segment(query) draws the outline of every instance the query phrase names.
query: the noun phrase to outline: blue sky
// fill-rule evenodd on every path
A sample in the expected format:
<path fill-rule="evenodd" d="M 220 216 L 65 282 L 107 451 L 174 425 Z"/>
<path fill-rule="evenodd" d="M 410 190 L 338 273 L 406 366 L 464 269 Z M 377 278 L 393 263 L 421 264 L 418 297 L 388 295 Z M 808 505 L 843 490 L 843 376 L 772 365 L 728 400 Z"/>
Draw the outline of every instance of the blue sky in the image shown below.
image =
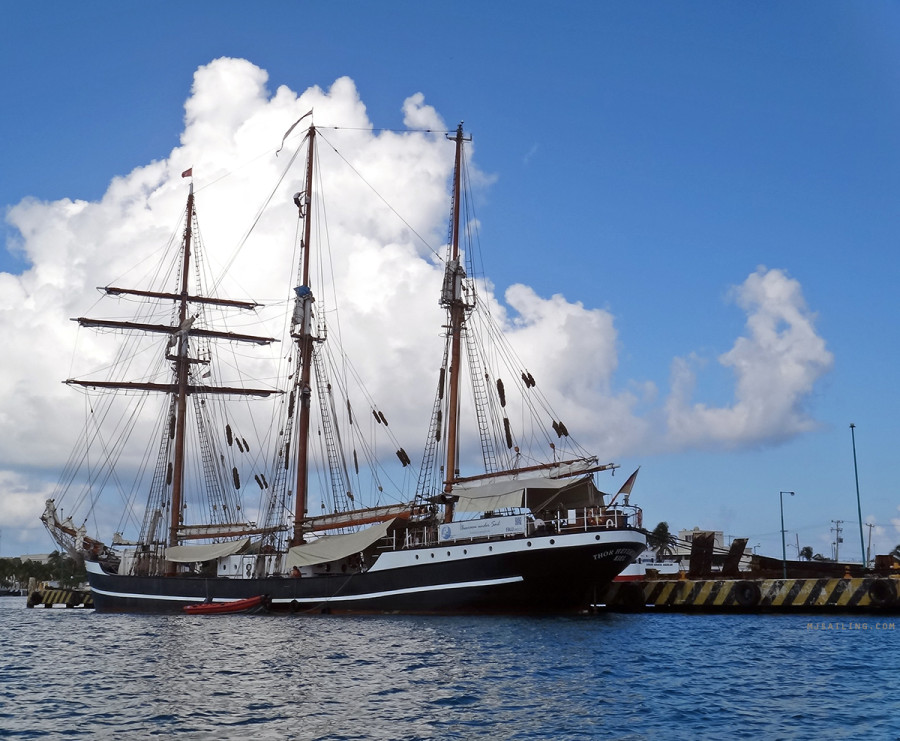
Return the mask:
<path fill-rule="evenodd" d="M 221 57 L 243 58 L 269 73 L 267 89 L 328 87 L 341 76 L 351 77 L 375 127 L 402 128 L 402 101 L 419 91 L 449 125 L 465 119 L 478 168 L 495 180 L 478 194 L 486 272 L 500 293 L 516 282 L 614 316 L 618 355 L 611 393 L 650 383 L 667 397 L 675 358 L 694 358 L 693 403 L 726 408 L 736 400 L 733 370 L 716 361 L 748 330 L 733 291 L 762 265 L 795 281 L 833 364 L 793 401 L 810 429 L 724 439 L 713 437 L 667 450 L 625 450 L 623 468 L 642 466 L 635 494 L 651 524 L 666 519 L 674 530 L 698 526 L 746 536 L 765 553 L 780 554 L 779 490 L 798 492 L 784 505 L 788 538 L 828 555 L 833 520 L 844 520 L 844 556 L 860 557 L 849 423 L 856 426 L 863 519 L 877 524 L 873 550 L 882 552 L 900 542 L 897 367 L 900 206 L 900 7 L 895 3 L 802 2 L 786 3 L 464 2 L 451 5 L 415 2 L 122 4 L 41 2 L 6 5 L 0 37 L 0 203 L 7 209 L 30 197 L 49 204 L 66 198 L 99 201 L 115 178 L 169 156 L 184 130 L 184 109 L 196 69 Z M 49 538 L 24 531 L 10 515 L 3 529 L 0 555 L 49 549 Z M 14 227 L 4 224 L 0 270 L 18 276 L 30 267 Z M 14 425 L 0 451 L 0 468 L 21 478 L 37 474 L 38 464 L 16 462 Z M 648 418 L 661 404 L 645 401 Z M 54 349 L 66 363 L 71 347 Z"/>

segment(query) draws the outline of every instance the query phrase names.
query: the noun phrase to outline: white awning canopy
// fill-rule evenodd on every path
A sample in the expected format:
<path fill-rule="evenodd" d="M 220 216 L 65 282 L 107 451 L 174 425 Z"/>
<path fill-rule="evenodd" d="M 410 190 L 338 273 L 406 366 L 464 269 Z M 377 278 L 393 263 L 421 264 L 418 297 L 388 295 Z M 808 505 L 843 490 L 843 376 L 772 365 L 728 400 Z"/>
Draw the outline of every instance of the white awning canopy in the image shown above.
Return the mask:
<path fill-rule="evenodd" d="M 292 547 L 287 553 L 286 564 L 288 568 L 295 566 L 309 566 L 338 560 L 360 552 L 384 536 L 395 519 L 391 519 L 355 533 L 339 535 L 322 536 L 312 542 Z"/>
<path fill-rule="evenodd" d="M 471 482 L 454 486 L 452 494 L 458 497 L 455 510 L 462 512 L 485 512 L 503 509 L 528 507 L 533 513 L 549 509 L 558 511 L 601 505 L 604 494 L 595 487 L 591 475 L 575 479 L 554 479 L 539 477 L 493 481 L 489 483 Z"/>
<path fill-rule="evenodd" d="M 209 544 L 173 546 L 166 549 L 166 560 L 179 563 L 187 563 L 208 561 L 235 554 L 247 546 L 250 541 L 250 537 L 240 540 Z"/>

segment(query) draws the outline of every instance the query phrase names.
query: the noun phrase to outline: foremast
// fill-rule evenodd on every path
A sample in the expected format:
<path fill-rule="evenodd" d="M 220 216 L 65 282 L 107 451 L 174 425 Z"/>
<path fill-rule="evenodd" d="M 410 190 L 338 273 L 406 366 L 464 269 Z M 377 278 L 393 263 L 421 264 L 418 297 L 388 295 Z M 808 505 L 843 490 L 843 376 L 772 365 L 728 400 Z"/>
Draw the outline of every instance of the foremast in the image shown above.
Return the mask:
<path fill-rule="evenodd" d="M 168 542 L 169 547 L 179 545 L 184 537 L 199 537 L 195 534 L 182 535 L 185 498 L 186 421 L 189 396 L 196 393 L 264 397 L 276 392 L 270 389 L 245 388 L 191 383 L 191 366 L 197 364 L 209 364 L 210 360 L 191 356 L 190 349 L 192 337 L 254 343 L 263 345 L 277 341 L 273 338 L 210 330 L 193 326 L 199 314 L 190 314 L 191 303 L 215 305 L 243 309 L 255 309 L 260 305 L 252 302 L 191 295 L 189 291 L 194 221 L 196 217 L 193 187 L 191 182 L 185 210 L 185 224 L 181 247 L 182 258 L 179 291 L 175 293 L 159 292 L 109 286 L 98 289 L 109 295 L 128 295 L 176 302 L 178 319 L 172 325 L 96 319 L 81 317 L 74 319 L 80 326 L 152 333 L 169 334 L 165 358 L 172 363 L 172 379 L 171 383 L 102 381 L 67 379 L 66 384 L 87 387 L 120 390 L 159 392 L 172 395 L 173 416 L 167 433 L 173 440 L 173 455 L 170 473 L 171 482 Z"/>
<path fill-rule="evenodd" d="M 189 186 L 189 192 L 186 209 L 186 221 L 183 242 L 181 288 L 181 296 L 178 302 L 179 331 L 174 335 L 177 344 L 176 355 L 173 359 L 177 388 L 175 402 L 176 413 L 172 495 L 170 513 L 169 546 L 178 545 L 178 529 L 182 522 L 183 504 L 184 499 L 183 492 L 185 449 L 185 427 L 187 412 L 188 376 L 189 366 L 187 331 L 193 323 L 193 318 L 189 318 L 187 301 L 194 207 L 193 181 Z"/>

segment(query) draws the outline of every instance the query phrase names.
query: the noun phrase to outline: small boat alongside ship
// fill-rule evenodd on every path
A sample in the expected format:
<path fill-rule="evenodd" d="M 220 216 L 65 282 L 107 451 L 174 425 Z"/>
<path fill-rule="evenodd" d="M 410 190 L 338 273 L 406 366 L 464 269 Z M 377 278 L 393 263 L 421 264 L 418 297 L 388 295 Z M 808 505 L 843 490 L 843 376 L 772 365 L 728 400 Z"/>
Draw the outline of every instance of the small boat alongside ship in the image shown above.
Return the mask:
<path fill-rule="evenodd" d="M 49 500 L 42 518 L 50 534 L 70 553 L 85 557 L 95 609 L 105 612 L 222 612 L 261 608 L 294 612 L 511 613 L 579 612 L 590 608 L 602 590 L 646 548 L 640 509 L 629 503 L 631 477 L 623 504 L 601 492 L 595 477 L 618 468 L 579 448 L 508 344 L 487 352 L 476 335 L 477 326 L 488 323 L 490 339 L 503 341 L 488 312 L 482 311 L 470 253 L 461 246 L 465 135 L 461 126 L 446 135 L 455 145 L 449 236 L 439 301 L 445 312 L 442 354 L 426 440 L 414 491 L 387 502 L 377 473 L 369 474 L 376 500 L 363 506 L 359 457 L 375 448 L 359 442 L 356 409 L 367 404 L 381 432 L 388 422 L 380 406 L 337 399 L 343 383 L 329 370 L 327 313 L 316 308 L 313 286 L 315 216 L 325 211 L 315 200 L 317 127 L 310 125 L 304 137 L 306 170 L 292 204 L 297 208 L 300 259 L 286 331 L 292 357 L 284 385 L 248 387 L 216 380 L 222 368 L 214 361 L 216 343 L 267 346 L 276 338 L 214 328 L 212 321 L 226 311 L 256 311 L 260 304 L 210 295 L 194 277 L 200 249 L 193 186 L 188 194 L 172 285 L 140 289 L 106 286 L 106 296 L 163 305 L 133 320 L 78 318 L 80 326 L 157 337 L 158 366 L 131 372 L 137 380 L 68 380 L 72 386 L 131 398 L 155 396 L 162 402 L 154 448 L 147 447 L 148 482 L 129 488 L 123 496 L 130 504 L 142 486 L 147 500 L 136 535 L 103 540 L 58 514 L 56 498 Z M 221 401 L 251 398 L 275 399 L 273 444 L 264 470 L 240 475 L 250 445 Z M 93 493 L 86 500 L 100 507 L 96 489 L 123 486 L 114 468 L 82 477 Z M 248 479 L 257 483 L 261 502 L 255 522 L 245 518 Z M 463 452 L 480 444 L 481 470 L 461 473 L 474 457 Z M 517 436 L 512 421 L 528 416 L 528 433 Z M 472 399 L 463 401 L 463 371 L 470 376 Z M 125 438 L 119 430 L 95 438 L 108 444 Z M 404 470 L 412 461 L 401 445 L 395 455 Z M 462 430 L 465 411 L 475 428 L 468 439 Z M 74 469 L 65 471 L 66 488 L 80 480 Z M 122 452 L 116 449 L 92 460 L 115 461 Z M 322 514 L 309 514 L 315 494 L 321 500 Z M 537 438 L 539 451 L 525 449 L 527 438 Z M 513 390 L 523 399 L 511 414 Z M 504 370 L 491 367 L 498 358 L 507 362 Z M 376 469 L 387 464 L 373 455 Z"/>
<path fill-rule="evenodd" d="M 197 604 L 185 605 L 182 609 L 184 613 L 196 615 L 243 614 L 250 614 L 268 611 L 268 599 L 266 595 L 259 595 L 248 599 L 219 601 L 209 601 Z"/>

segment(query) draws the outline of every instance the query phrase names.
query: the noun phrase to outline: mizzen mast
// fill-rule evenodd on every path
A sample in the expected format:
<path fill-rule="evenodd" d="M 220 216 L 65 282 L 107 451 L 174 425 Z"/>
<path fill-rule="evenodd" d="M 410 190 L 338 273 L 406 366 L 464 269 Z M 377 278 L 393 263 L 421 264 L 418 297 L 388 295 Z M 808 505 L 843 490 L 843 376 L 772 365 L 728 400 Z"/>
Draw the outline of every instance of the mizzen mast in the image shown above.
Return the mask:
<path fill-rule="evenodd" d="M 451 494 L 452 483 L 459 475 L 458 437 L 460 404 L 459 393 L 461 362 L 461 340 L 464 330 L 467 305 L 463 299 L 462 288 L 465 272 L 460 262 L 459 235 L 461 205 L 460 201 L 462 172 L 462 151 L 464 141 L 471 141 L 471 137 L 465 139 L 461 122 L 452 140 L 456 142 L 453 190 L 453 206 L 451 218 L 451 233 L 450 260 L 447 264 L 440 304 L 448 309 L 449 317 L 448 331 L 450 336 L 450 363 L 448 383 L 448 414 L 444 493 Z M 444 521 L 449 523 L 453 516 L 453 503 L 448 501 L 445 508 Z"/>

